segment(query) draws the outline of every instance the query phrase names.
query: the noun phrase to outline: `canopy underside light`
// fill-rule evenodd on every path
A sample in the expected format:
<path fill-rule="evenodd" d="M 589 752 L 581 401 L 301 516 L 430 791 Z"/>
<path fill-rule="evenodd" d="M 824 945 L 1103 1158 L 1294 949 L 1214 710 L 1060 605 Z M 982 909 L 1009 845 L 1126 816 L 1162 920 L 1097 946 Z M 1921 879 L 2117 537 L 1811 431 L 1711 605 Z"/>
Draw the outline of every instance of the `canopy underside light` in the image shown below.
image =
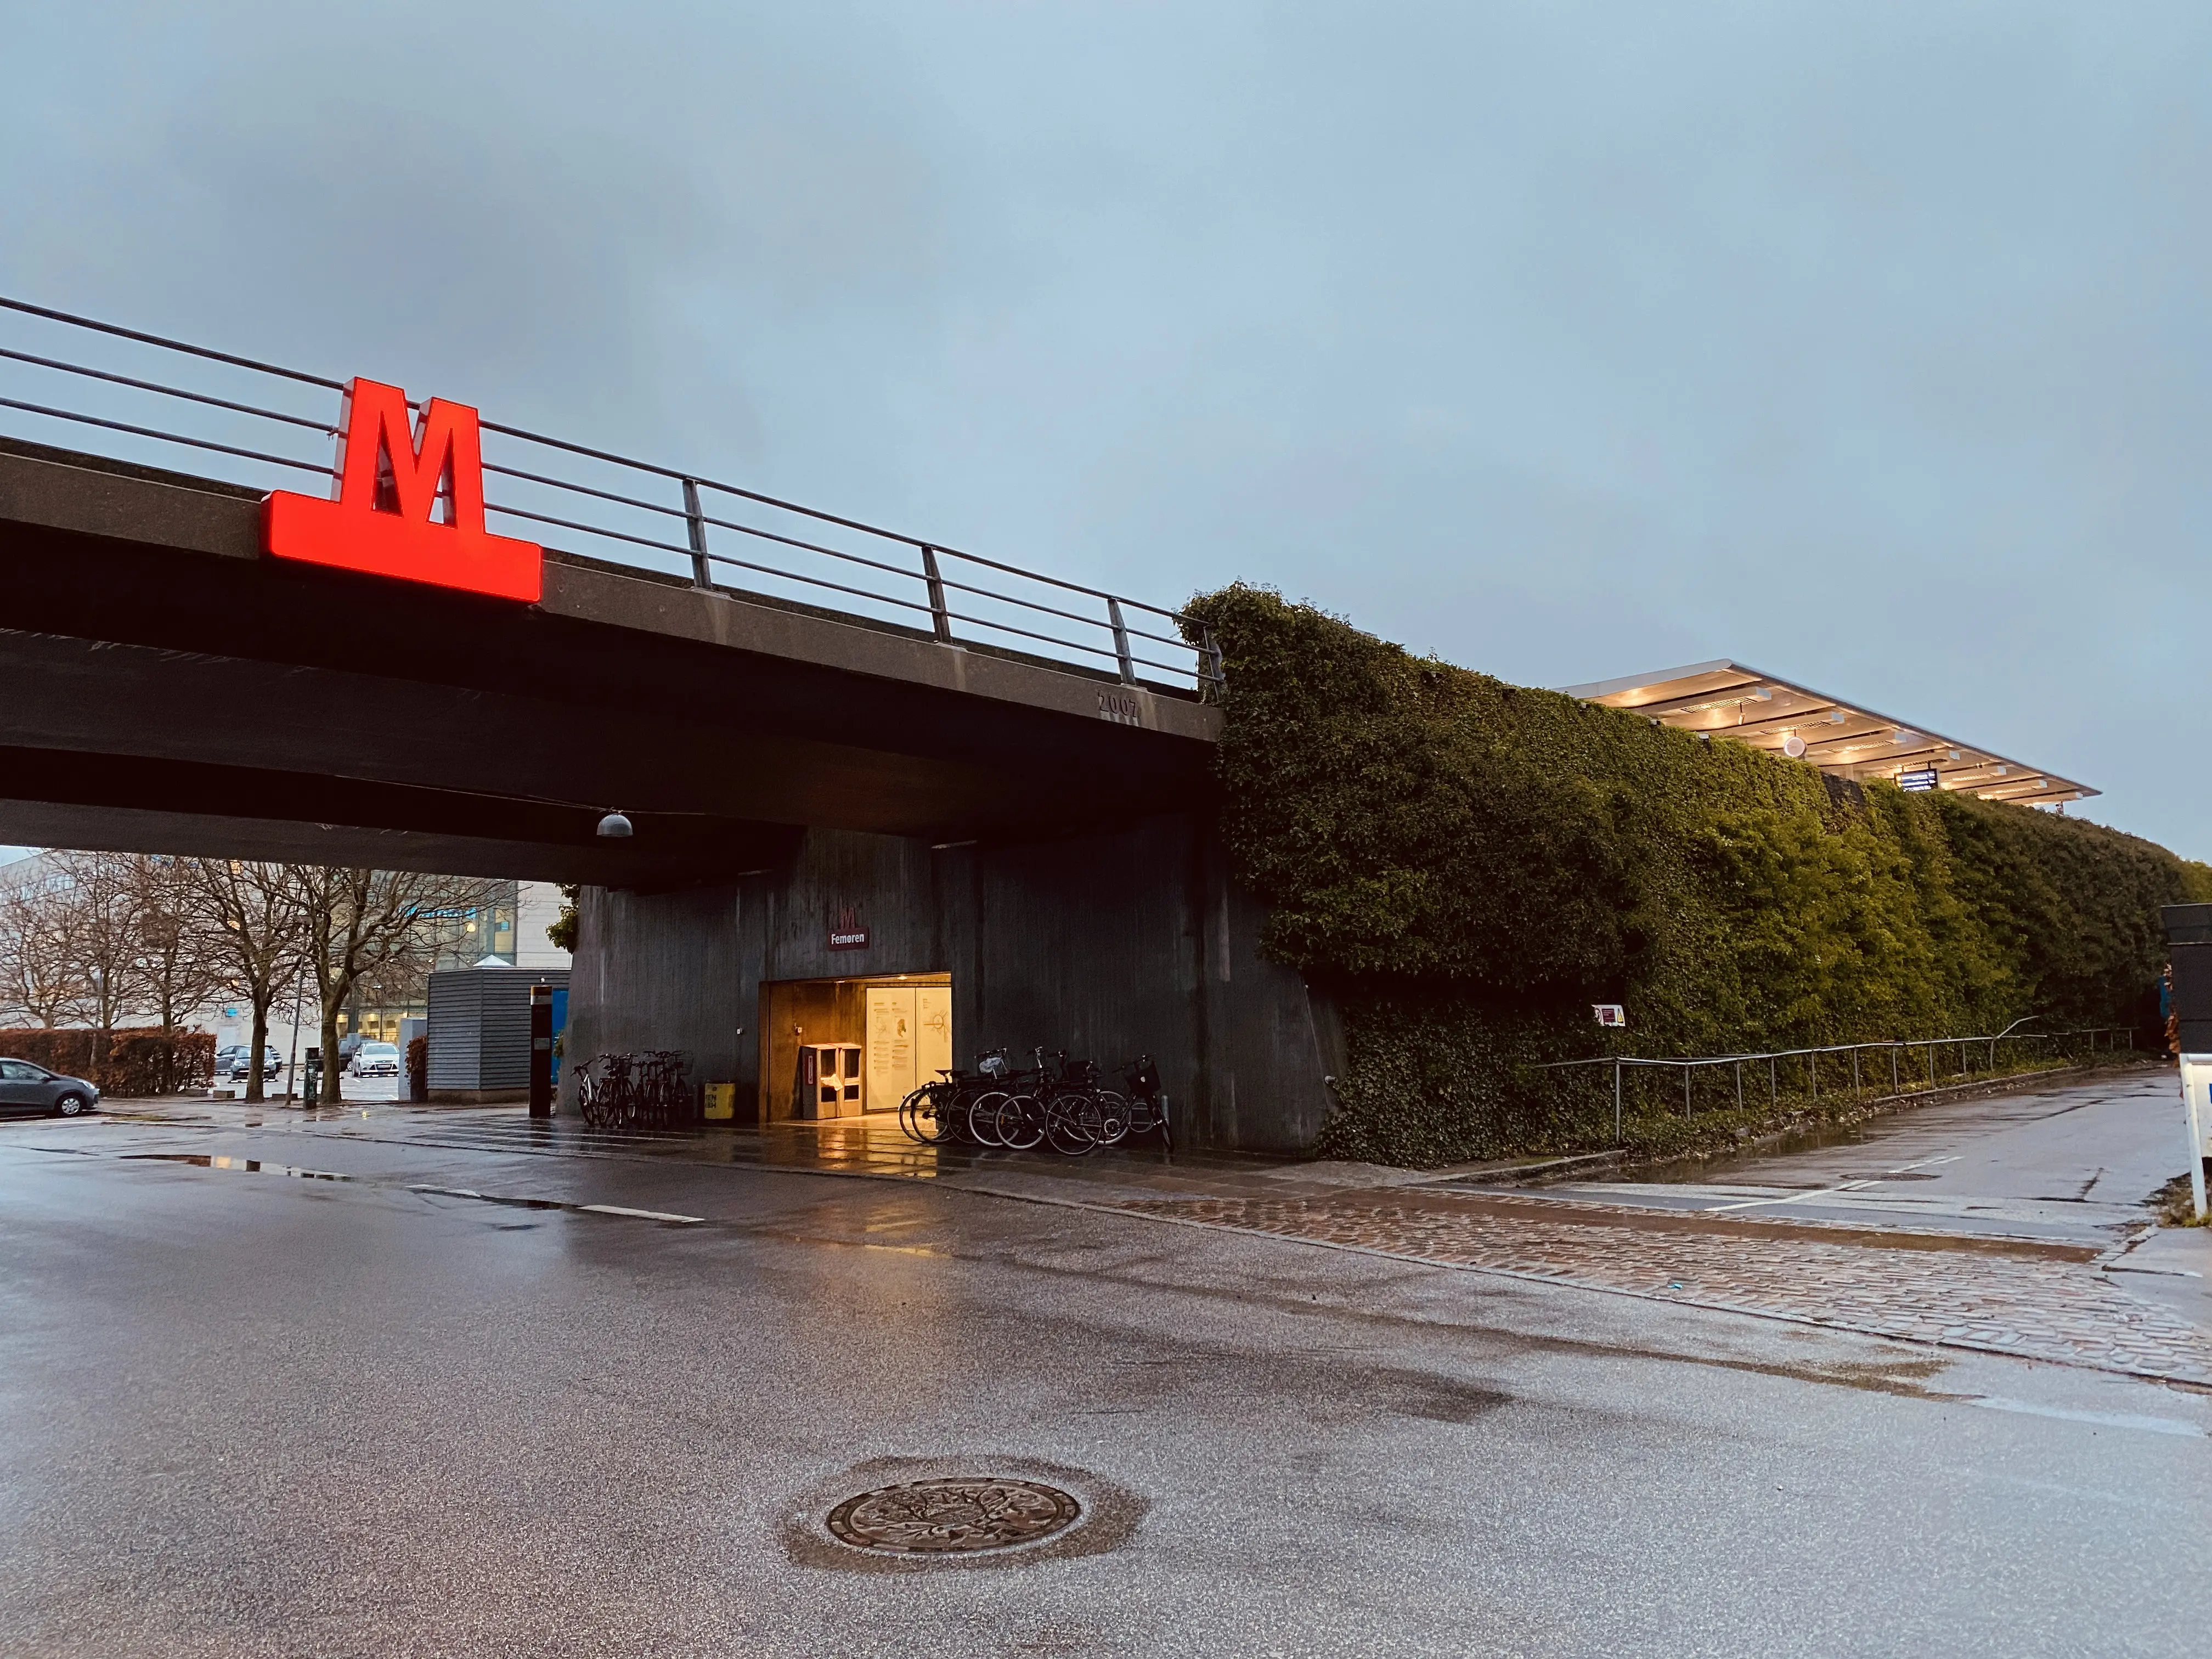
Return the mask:
<path fill-rule="evenodd" d="M 1562 692 L 1595 704 L 1639 713 L 1662 724 L 1711 737 L 1722 736 L 1818 766 L 1824 772 L 1855 781 L 1885 779 L 1906 788 L 1963 791 L 1984 799 L 2054 805 L 2096 795 L 2097 789 L 1723 659 L 1644 675 L 1564 688 Z"/>

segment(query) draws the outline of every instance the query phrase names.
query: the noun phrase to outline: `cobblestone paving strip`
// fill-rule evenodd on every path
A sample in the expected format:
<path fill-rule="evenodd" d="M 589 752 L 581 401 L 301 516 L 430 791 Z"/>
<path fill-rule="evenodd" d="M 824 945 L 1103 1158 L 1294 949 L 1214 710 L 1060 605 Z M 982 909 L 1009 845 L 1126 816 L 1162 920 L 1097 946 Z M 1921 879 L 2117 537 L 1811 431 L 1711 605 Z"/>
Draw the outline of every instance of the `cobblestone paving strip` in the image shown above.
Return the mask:
<path fill-rule="evenodd" d="M 2212 1384 L 2212 1338 L 2107 1282 L 2092 1266 L 2065 1261 L 1716 1233 L 1654 1231 L 1443 1207 L 1431 1201 L 1395 1203 L 1359 1198 L 1126 1199 L 1115 1206 L 1133 1212 L 1369 1250 L 1516 1276 L 1913 1340 L 2202 1384 Z"/>

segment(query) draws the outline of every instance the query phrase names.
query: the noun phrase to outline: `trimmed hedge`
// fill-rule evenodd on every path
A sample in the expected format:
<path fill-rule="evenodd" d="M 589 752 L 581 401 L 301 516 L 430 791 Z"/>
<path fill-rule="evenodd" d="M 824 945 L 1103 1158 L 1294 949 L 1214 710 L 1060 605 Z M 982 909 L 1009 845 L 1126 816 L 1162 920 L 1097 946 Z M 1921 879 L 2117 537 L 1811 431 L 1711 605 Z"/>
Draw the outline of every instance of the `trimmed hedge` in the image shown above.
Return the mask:
<path fill-rule="evenodd" d="M 87 1028 L 0 1030 L 0 1055 L 25 1059 L 54 1072 L 89 1079 L 106 1096 L 133 1097 L 167 1094 L 208 1086 L 212 1080 L 216 1044 L 211 1034 L 194 1031 L 166 1037 L 157 1030 L 122 1030 L 104 1034 Z"/>
<path fill-rule="evenodd" d="M 1600 1141 L 1591 1108 L 1538 1063 L 1601 1053 L 1589 1005 L 1623 1002 L 1632 1021 L 1624 1052 L 1671 1055 L 1994 1031 L 2029 1013 L 2061 1024 L 2155 1027 L 2160 903 L 2212 897 L 2212 868 L 2087 821 L 1948 793 L 1907 794 L 1884 782 L 1861 788 L 1777 756 L 1421 658 L 1272 592 L 1238 584 L 1192 602 L 1224 653 L 1224 829 L 1237 876 L 1271 907 L 1266 946 L 1340 1006 L 1346 1040 L 1340 1104 L 1321 1148 L 1332 1155 L 1424 1164 Z"/>

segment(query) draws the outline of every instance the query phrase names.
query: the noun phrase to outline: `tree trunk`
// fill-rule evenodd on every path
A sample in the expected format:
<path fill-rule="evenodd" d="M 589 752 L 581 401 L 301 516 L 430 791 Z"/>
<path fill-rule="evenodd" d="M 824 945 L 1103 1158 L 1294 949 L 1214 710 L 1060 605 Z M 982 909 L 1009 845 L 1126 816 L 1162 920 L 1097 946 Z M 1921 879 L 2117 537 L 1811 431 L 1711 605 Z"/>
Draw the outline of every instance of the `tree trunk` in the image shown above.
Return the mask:
<path fill-rule="evenodd" d="M 320 1035 L 322 1062 L 319 1103 L 333 1106 L 341 1103 L 340 1069 L 337 1062 L 338 1043 L 337 1027 L 339 1009 L 336 1001 L 325 1001 L 321 1012 Z"/>
<path fill-rule="evenodd" d="M 267 1049 L 270 994 L 256 994 L 252 1000 L 252 1036 L 248 1055 L 248 1079 L 245 1102 L 257 1104 L 264 1099 L 262 1074 L 264 1057 Z"/>

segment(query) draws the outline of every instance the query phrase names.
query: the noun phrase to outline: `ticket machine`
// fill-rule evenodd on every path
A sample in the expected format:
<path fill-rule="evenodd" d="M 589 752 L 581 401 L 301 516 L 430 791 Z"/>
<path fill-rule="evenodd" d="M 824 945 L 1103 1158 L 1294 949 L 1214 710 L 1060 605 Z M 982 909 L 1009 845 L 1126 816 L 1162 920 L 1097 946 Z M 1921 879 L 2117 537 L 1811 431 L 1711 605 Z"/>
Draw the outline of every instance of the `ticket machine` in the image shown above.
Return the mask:
<path fill-rule="evenodd" d="M 793 1119 L 813 1121 L 860 1115 L 864 1109 L 863 1048 L 860 1044 L 802 1044 L 798 1048 L 793 1109 Z"/>

